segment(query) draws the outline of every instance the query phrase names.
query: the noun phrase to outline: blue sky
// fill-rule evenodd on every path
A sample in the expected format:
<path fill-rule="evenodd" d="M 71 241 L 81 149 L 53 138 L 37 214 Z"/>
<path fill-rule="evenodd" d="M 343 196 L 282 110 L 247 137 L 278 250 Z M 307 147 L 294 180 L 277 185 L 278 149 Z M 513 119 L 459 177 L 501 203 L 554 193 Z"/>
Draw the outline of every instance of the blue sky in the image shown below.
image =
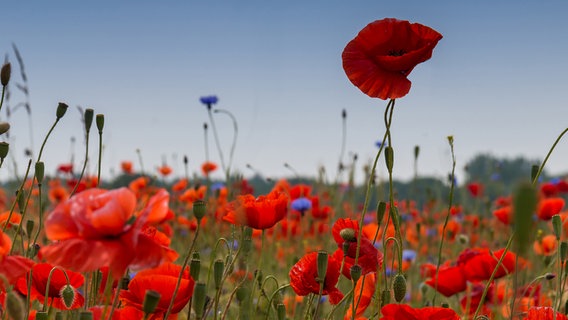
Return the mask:
<path fill-rule="evenodd" d="M 445 177 L 452 167 L 446 136 L 454 135 L 458 169 L 480 151 L 502 157 L 526 156 L 531 159 L 542 159 L 560 132 L 567 127 L 568 21 L 564 18 L 568 8 L 566 1 L 427 1 L 300 1 L 272 2 L 256 0 L 236 2 L 222 1 L 101 1 L 13 2 L 3 6 L 1 50 L 13 61 L 12 41 L 21 51 L 29 81 L 33 129 L 33 148 L 35 153 L 53 121 L 57 102 L 64 101 L 72 107 L 56 128 L 45 149 L 43 158 L 49 173 L 54 173 L 56 165 L 69 161 L 72 153 L 71 136 L 78 140 L 74 147 L 76 168 L 84 153 L 84 136 L 77 105 L 105 115 L 103 174 L 106 178 L 117 172 L 121 160 L 130 160 L 139 169 L 136 150 L 140 149 L 146 171 L 152 171 L 164 161 L 182 176 L 182 157 L 187 154 L 192 172 L 205 160 L 202 124 L 208 121 L 206 109 L 199 103 L 199 96 L 214 94 L 220 98 L 217 107 L 231 111 L 237 119 L 240 128 L 233 167 L 248 176 L 253 172 L 245 167 L 248 163 L 267 176 L 276 177 L 292 174 L 283 164 L 288 162 L 299 174 L 315 176 L 322 164 L 332 178 L 336 171 L 341 142 L 341 110 L 347 109 L 347 152 L 359 154 L 357 177 L 362 178 L 362 165 L 373 158 L 377 150 L 374 144 L 384 133 L 382 115 L 387 102 L 367 97 L 350 83 L 341 67 L 341 53 L 346 44 L 368 23 L 388 16 L 428 25 L 443 34 L 431 60 L 416 67 L 409 77 L 413 84 L 409 95 L 397 101 L 392 130 L 395 153 L 395 177 L 407 179 L 412 176 L 414 145 L 422 147 L 418 167 L 421 175 Z M 22 109 L 11 114 L 11 149 L 22 172 L 27 161 L 22 151 L 31 145 L 28 118 Z M 548 170 L 553 173 L 567 172 L 568 141 L 563 141 L 550 160 Z M 233 137 L 232 123 L 226 115 L 215 116 L 223 150 L 227 155 Z M 95 172 L 97 134 L 92 133 L 90 172 Z M 220 161 L 210 133 L 209 139 L 211 160 Z M 10 177 L 11 166 L 0 169 L 0 178 Z M 12 105 L 24 98 L 13 89 Z M 14 63 L 14 82 L 21 82 Z M 4 107 L 0 116 L 7 119 Z"/>

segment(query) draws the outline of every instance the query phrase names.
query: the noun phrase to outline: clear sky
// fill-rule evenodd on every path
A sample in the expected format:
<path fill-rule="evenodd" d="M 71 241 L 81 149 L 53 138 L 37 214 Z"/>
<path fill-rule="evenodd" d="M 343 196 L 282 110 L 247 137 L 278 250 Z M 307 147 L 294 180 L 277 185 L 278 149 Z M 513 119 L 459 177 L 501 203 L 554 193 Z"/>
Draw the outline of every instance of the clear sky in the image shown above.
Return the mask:
<path fill-rule="evenodd" d="M 267 176 L 278 177 L 292 173 L 282 165 L 287 162 L 301 175 L 316 176 L 319 165 L 325 165 L 330 176 L 335 175 L 341 144 L 341 110 L 347 110 L 347 152 L 359 154 L 359 166 L 373 158 L 377 150 L 375 143 L 384 133 L 382 115 L 387 102 L 367 97 L 349 82 L 342 69 L 341 54 L 346 44 L 368 23 L 388 16 L 428 25 L 444 35 L 430 60 L 416 67 L 408 78 L 413 82 L 409 95 L 397 101 L 392 130 L 395 153 L 395 177 L 406 179 L 413 175 L 413 146 L 421 146 L 418 170 L 421 175 L 445 177 L 452 168 L 446 136 L 453 135 L 459 170 L 478 152 L 491 153 L 497 156 L 542 159 L 560 132 L 568 126 L 568 1 L 387 1 L 369 0 L 347 1 L 322 0 L 306 1 L 68 1 L 13 1 L 2 6 L 0 49 L 13 63 L 13 83 L 21 81 L 11 46 L 14 42 L 22 53 L 29 82 L 34 154 L 55 118 L 55 109 L 59 101 L 66 102 L 71 108 L 56 128 L 43 153 L 48 173 L 53 174 L 57 165 L 69 161 L 74 151 L 76 169 L 84 154 L 84 135 L 77 106 L 90 107 L 105 116 L 103 176 L 119 171 L 120 160 L 131 160 L 139 170 L 136 148 L 141 150 L 146 171 L 152 171 L 164 161 L 182 176 L 182 156 L 189 156 L 190 170 L 195 171 L 205 159 L 203 125 L 208 119 L 206 109 L 199 101 L 200 96 L 215 94 L 220 98 L 216 107 L 230 111 L 238 119 L 239 132 L 233 168 L 250 176 L 249 164 Z M 22 173 L 28 160 L 22 155 L 31 142 L 28 117 L 22 108 L 11 115 L 11 149 Z M 568 139 L 559 144 L 549 163 L 549 173 L 568 172 Z M 226 158 L 233 138 L 232 124 L 228 116 L 219 113 L 215 119 Z M 90 172 L 94 172 L 98 144 L 96 130 L 92 134 Z M 220 162 L 211 132 L 209 138 L 211 160 Z M 11 105 L 23 100 L 23 96 L 12 86 Z M 0 178 L 10 177 L 10 164 L 0 169 Z M 5 107 L 0 116 L 6 120 Z M 71 136 L 77 141 L 73 148 Z"/>

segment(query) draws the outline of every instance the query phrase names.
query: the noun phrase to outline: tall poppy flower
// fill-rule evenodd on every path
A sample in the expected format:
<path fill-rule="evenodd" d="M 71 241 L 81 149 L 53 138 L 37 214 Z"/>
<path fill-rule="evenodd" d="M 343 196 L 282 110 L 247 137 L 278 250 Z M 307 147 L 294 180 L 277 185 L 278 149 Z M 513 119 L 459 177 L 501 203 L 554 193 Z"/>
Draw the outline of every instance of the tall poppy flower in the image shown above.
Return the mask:
<path fill-rule="evenodd" d="M 288 195 L 275 191 L 273 191 L 268 194 L 256 198 L 250 194 L 242 196 L 237 196 L 237 199 L 227 205 L 227 213 L 222 219 L 233 224 L 246 225 L 252 228 L 259 229 L 268 229 L 272 227 L 277 223 L 284 218 L 288 210 Z"/>
<path fill-rule="evenodd" d="M 442 37 L 440 33 L 424 25 L 390 18 L 372 22 L 362 29 L 356 37 L 347 44 L 342 55 L 343 67 L 350 81 L 369 97 L 376 97 L 384 100 L 389 99 L 401 98 L 409 92 L 412 83 L 406 78 L 417 64 L 430 59 L 434 48 Z"/>
<path fill-rule="evenodd" d="M 120 298 L 125 306 L 133 307 L 139 310 L 143 310 L 143 303 L 145 294 L 147 290 L 154 290 L 160 293 L 160 299 L 156 308 L 150 319 L 163 319 L 164 314 L 167 310 L 173 295 L 176 284 L 181 271 L 181 266 L 171 263 L 165 263 L 156 268 L 144 270 L 137 273 L 129 283 L 128 290 L 120 291 Z M 194 282 L 186 268 L 183 273 L 178 291 L 176 294 L 171 312 L 172 315 L 179 313 L 187 304 L 193 294 Z"/>
<path fill-rule="evenodd" d="M 310 293 L 318 294 L 320 289 L 320 284 L 316 281 L 317 275 L 317 252 L 311 252 L 302 257 L 291 269 L 289 273 L 290 281 L 291 286 L 297 295 L 302 296 L 308 295 Z M 332 256 L 329 257 L 322 295 L 329 295 L 330 302 L 333 304 L 337 304 L 343 298 L 343 294 L 336 287 L 339 277 L 339 271 L 341 263 Z"/>
<path fill-rule="evenodd" d="M 404 304 L 387 304 L 380 309 L 383 315 L 379 320 L 428 320 L 432 319 L 441 320 L 459 320 L 460 318 L 454 310 L 448 308 L 438 307 L 411 308 L 411 306 Z"/>
<path fill-rule="evenodd" d="M 32 278 L 29 297 L 32 301 L 37 300 L 43 304 L 45 300 L 45 295 L 47 290 L 48 304 L 58 309 L 66 310 L 80 308 L 84 303 L 84 297 L 76 290 L 84 284 L 84 278 L 82 274 L 68 270 L 64 271 L 69 279 L 69 283 L 74 293 L 74 295 L 71 306 L 67 306 L 64 301 L 62 294 L 62 290 L 67 286 L 67 279 L 63 271 L 57 268 L 52 273 L 53 265 L 46 263 L 40 263 L 33 266 L 31 270 L 31 274 Z M 21 294 L 28 295 L 28 287 L 27 283 L 29 274 L 24 277 L 19 278 L 15 285 L 17 289 Z M 50 273 L 52 274 L 49 285 L 47 289 L 47 283 Z"/>
<path fill-rule="evenodd" d="M 113 277 L 120 277 L 131 263 L 135 263 L 139 267 L 149 268 L 154 267 L 171 257 L 170 252 L 164 248 L 163 243 L 154 241 L 154 237 L 150 237 L 141 231 L 151 213 L 155 212 L 155 206 L 143 209 L 140 214 L 135 213 L 136 195 L 126 187 L 109 191 L 100 189 L 89 189 L 58 205 L 48 216 L 45 223 L 46 238 L 55 242 L 40 249 L 40 255 L 51 263 L 80 272 L 94 271 L 104 266 L 109 266 L 112 272 Z"/>

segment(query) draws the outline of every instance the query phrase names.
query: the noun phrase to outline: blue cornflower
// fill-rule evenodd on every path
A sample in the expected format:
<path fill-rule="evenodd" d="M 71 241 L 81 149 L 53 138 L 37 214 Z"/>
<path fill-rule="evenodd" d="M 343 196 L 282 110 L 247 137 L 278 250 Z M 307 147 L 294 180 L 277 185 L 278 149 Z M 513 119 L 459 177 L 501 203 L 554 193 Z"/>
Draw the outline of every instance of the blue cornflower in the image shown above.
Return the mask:
<path fill-rule="evenodd" d="M 304 197 L 300 197 L 292 201 L 291 204 L 292 209 L 298 211 L 303 215 L 305 211 L 309 210 L 312 206 L 312 202 L 308 199 Z"/>
<path fill-rule="evenodd" d="M 211 189 L 212 191 L 216 191 L 222 189 L 225 185 L 221 182 L 216 182 L 211 185 Z"/>
<path fill-rule="evenodd" d="M 218 100 L 217 96 L 213 95 L 209 96 L 204 96 L 200 98 L 201 103 L 202 103 L 207 106 L 210 107 L 218 102 Z"/>
<path fill-rule="evenodd" d="M 413 261 L 416 257 L 416 251 L 408 249 L 404 249 L 402 253 L 402 259 L 406 261 Z"/>

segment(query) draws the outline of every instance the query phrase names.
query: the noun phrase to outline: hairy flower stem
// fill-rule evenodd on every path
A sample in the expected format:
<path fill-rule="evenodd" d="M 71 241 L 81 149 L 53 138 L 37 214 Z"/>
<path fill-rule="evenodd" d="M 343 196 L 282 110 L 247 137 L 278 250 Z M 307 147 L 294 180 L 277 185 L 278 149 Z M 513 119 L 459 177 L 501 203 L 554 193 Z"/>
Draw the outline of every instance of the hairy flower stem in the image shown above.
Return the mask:
<path fill-rule="evenodd" d="M 70 281 L 66 271 L 65 270 L 60 268 L 61 267 L 54 266 L 51 270 L 49 274 L 47 279 L 44 303 L 42 310 L 43 311 L 49 311 L 46 308 L 48 304 L 49 292 L 51 279 L 54 271 L 58 269 L 63 272 L 64 275 L 66 279 L 66 283 L 69 287 L 70 285 Z"/>
<path fill-rule="evenodd" d="M 452 160 L 452 169 L 450 177 L 450 192 L 449 197 L 448 210 L 445 218 L 441 236 L 440 243 L 438 250 L 438 254 L 437 261 L 435 277 L 434 296 L 432 300 L 432 304 L 435 305 L 435 303 L 438 291 L 438 283 L 439 271 L 441 263 L 442 256 L 442 252 L 445 236 L 446 228 L 449 220 L 452 204 L 453 206 L 453 201 L 455 182 L 455 172 L 456 162 L 454 150 L 453 137 L 449 135 L 448 139 Z"/>
<path fill-rule="evenodd" d="M 221 148 L 219 139 L 214 120 L 212 113 L 212 109 L 209 105 L 207 109 L 212 128 L 213 133 L 220 159 L 223 170 L 225 173 L 228 170 L 225 164 L 223 153 Z"/>
<path fill-rule="evenodd" d="M 476 319 L 478 315 L 485 300 L 489 287 L 493 280 L 494 276 L 501 265 L 504 258 L 508 252 L 510 248 L 515 235 L 515 229 L 513 231 L 502 254 L 502 255 L 494 269 L 492 274 L 484 289 L 478 306 L 474 315 L 473 319 Z M 556 146 L 564 135 L 568 132 L 568 128 L 565 128 L 555 141 L 548 152 L 544 160 L 540 166 L 532 181 L 532 185 L 536 186 L 537 182 L 549 158 Z"/>
<path fill-rule="evenodd" d="M 81 173 L 69 197 L 70 198 L 75 194 L 82 179 L 85 171 L 88 160 L 89 142 L 89 136 L 90 130 L 86 128 L 86 142 L 85 157 L 82 168 Z"/>
<path fill-rule="evenodd" d="M 226 169 L 226 178 L 229 182 L 230 172 L 234 156 L 234 153 L 236 146 L 238 134 L 238 124 L 236 119 L 234 115 L 230 112 L 226 110 L 222 109 L 215 109 L 214 112 L 217 113 L 222 113 L 226 114 L 231 118 L 233 125 L 233 129 L 234 133 L 229 156 L 229 160 L 228 165 Z"/>
<path fill-rule="evenodd" d="M 182 265 L 178 279 L 171 298 L 170 303 L 166 312 L 164 316 L 164 319 L 168 319 L 168 317 L 170 313 L 174 303 L 177 293 L 179 289 L 184 272 L 184 271 L 188 264 L 189 260 L 190 259 L 200 230 L 200 226 L 201 222 L 199 218 L 198 220 L 196 230 L 190 247 L 188 250 L 187 254 Z"/>

